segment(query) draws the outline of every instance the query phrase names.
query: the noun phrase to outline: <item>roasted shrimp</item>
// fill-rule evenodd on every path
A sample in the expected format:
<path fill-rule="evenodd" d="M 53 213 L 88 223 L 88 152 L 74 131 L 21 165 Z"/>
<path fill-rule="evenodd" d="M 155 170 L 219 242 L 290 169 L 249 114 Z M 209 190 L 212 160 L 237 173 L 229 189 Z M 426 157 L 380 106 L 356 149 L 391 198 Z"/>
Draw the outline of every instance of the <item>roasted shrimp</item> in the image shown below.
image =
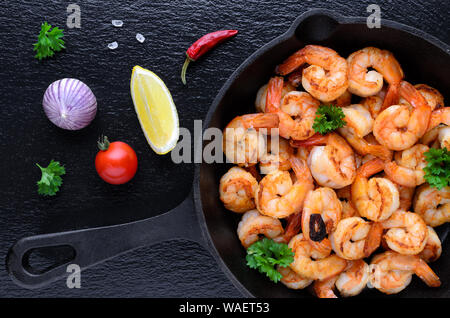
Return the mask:
<path fill-rule="evenodd" d="M 239 239 L 244 247 L 247 248 L 255 242 L 259 240 L 259 236 L 263 235 L 269 238 L 274 238 L 284 233 L 284 230 L 281 223 L 278 219 L 262 215 L 256 210 L 251 210 L 244 213 L 240 222 L 239 222 L 237 231 Z"/>
<path fill-rule="evenodd" d="M 288 245 L 294 253 L 294 261 L 290 266 L 296 273 L 303 277 L 315 280 L 317 279 L 321 280 L 329 278 L 342 272 L 347 267 L 347 261 L 335 255 L 330 255 L 331 247 L 330 249 L 320 246 L 328 243 L 323 241 L 315 245 L 311 244 L 309 240 L 304 237 L 303 234 L 298 234 L 292 238 Z"/>
<path fill-rule="evenodd" d="M 292 214 L 300 212 L 303 206 L 304 199 L 309 191 L 314 187 L 312 178 L 309 170 L 305 162 L 300 159 L 294 157 L 289 160 L 295 173 L 296 179 L 293 183 L 289 172 L 277 170 L 265 176 L 260 182 L 256 194 L 256 205 L 259 211 L 265 215 L 277 218 L 284 218 Z"/>
<path fill-rule="evenodd" d="M 402 81 L 399 86 L 399 94 L 403 97 L 412 105 L 414 109 L 410 111 L 409 107 L 404 105 L 392 105 L 381 112 L 375 120 L 373 130 L 374 135 L 378 142 L 390 149 L 399 151 L 407 149 L 411 147 L 424 135 L 427 130 L 431 114 L 431 108 L 427 103 L 424 97 L 408 82 Z"/>
<path fill-rule="evenodd" d="M 314 45 L 308 45 L 292 55 L 276 68 L 276 72 L 281 75 L 287 75 L 306 63 L 311 65 L 303 69 L 302 76 L 302 84 L 305 90 L 314 97 L 324 102 L 329 102 L 334 100 L 341 96 L 347 90 L 348 84 L 348 73 L 346 60 L 333 50 L 322 46 Z"/>
<path fill-rule="evenodd" d="M 277 116 L 274 114 L 269 114 L 249 114 L 236 117 L 226 126 L 223 136 L 223 151 L 228 161 L 245 167 L 257 164 L 262 155 L 265 153 L 266 147 L 266 139 L 263 134 L 257 130 L 263 128 L 268 132 L 273 128 L 278 128 L 279 121 Z"/>
<path fill-rule="evenodd" d="M 441 283 L 438 277 L 426 263 L 419 257 L 415 255 L 402 255 L 392 251 L 388 251 L 378 255 L 373 258 L 369 267 L 370 271 L 369 280 L 370 286 L 375 288 L 386 294 L 395 294 L 406 288 L 411 281 L 412 274 L 415 274 L 421 278 L 429 287 L 439 287 Z"/>
<path fill-rule="evenodd" d="M 358 212 L 361 216 L 376 222 L 388 219 L 399 207 L 399 193 L 397 187 L 389 180 L 385 178 L 374 178 L 368 179 L 370 176 L 383 170 L 384 166 L 384 162 L 377 158 L 367 162 L 358 168 L 357 177 L 351 187 L 352 201 Z"/>
<path fill-rule="evenodd" d="M 278 115 L 279 119 L 279 135 L 286 139 L 303 140 L 309 138 L 314 134 L 313 125 L 320 102 L 307 93 L 295 91 L 287 93 L 282 99 L 282 92 L 284 80 L 280 77 L 274 77 L 270 79 L 268 86 L 268 91 L 266 99 L 266 112 Z"/>
<path fill-rule="evenodd" d="M 233 212 L 242 213 L 255 208 L 254 196 L 258 186 L 257 180 L 248 172 L 242 168 L 238 167 L 232 167 L 228 172 L 224 174 L 220 180 L 219 189 L 220 199 L 224 204 L 225 208 Z"/>
<path fill-rule="evenodd" d="M 290 142 L 295 147 L 303 147 L 314 146 L 309 154 L 308 161 L 308 165 L 314 178 L 319 185 L 336 189 L 339 189 L 351 184 L 354 180 L 356 175 L 356 168 L 355 155 L 352 149 L 342 137 L 335 133 L 331 133 L 326 135 L 321 135 L 317 134 L 307 140 Z"/>

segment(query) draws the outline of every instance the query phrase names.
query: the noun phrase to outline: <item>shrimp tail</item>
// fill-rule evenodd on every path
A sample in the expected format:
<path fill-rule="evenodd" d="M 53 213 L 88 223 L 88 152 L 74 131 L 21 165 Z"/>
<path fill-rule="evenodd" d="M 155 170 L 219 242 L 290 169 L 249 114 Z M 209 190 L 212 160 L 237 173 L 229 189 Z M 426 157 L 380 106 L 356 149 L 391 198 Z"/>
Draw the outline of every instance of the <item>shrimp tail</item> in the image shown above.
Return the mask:
<path fill-rule="evenodd" d="M 316 134 L 309 138 L 305 140 L 291 140 L 290 143 L 292 147 L 299 148 L 313 146 L 326 144 L 328 139 L 328 135 L 321 135 L 320 133 L 316 133 Z"/>
<path fill-rule="evenodd" d="M 368 153 L 381 159 L 387 161 L 391 160 L 393 155 L 392 151 L 385 147 L 386 146 L 378 145 L 368 145 Z"/>
<path fill-rule="evenodd" d="M 284 242 L 287 243 L 296 235 L 300 232 L 301 226 L 301 217 L 302 213 L 300 212 L 288 216 L 287 221 L 287 225 L 285 230 L 285 234 L 282 237 Z"/>
<path fill-rule="evenodd" d="M 243 115 L 242 117 L 244 122 L 244 126 L 247 128 L 253 128 L 257 129 L 262 128 L 278 128 L 279 124 L 279 118 L 276 114 L 264 113 L 260 113 L 262 114 L 250 115 Z"/>
<path fill-rule="evenodd" d="M 399 98 L 399 83 L 394 83 L 396 84 L 389 84 L 387 92 L 383 101 L 383 103 L 380 111 L 382 111 L 392 105 L 398 104 Z"/>
<path fill-rule="evenodd" d="M 405 81 L 401 81 L 399 92 L 401 97 L 408 101 L 415 109 L 412 114 L 412 115 L 408 124 L 413 127 L 417 127 L 415 133 L 418 138 L 422 137 L 425 133 L 428 127 L 432 111 L 426 100 L 418 90 L 412 85 Z"/>
<path fill-rule="evenodd" d="M 361 166 L 358 168 L 357 175 L 364 178 L 367 178 L 377 173 L 382 171 L 384 169 L 385 165 L 384 161 L 379 158 L 375 158 L 365 163 Z"/>
<path fill-rule="evenodd" d="M 273 77 L 269 80 L 266 99 L 266 112 L 273 113 L 277 112 L 279 109 L 282 96 L 282 92 L 284 83 L 284 79 L 281 77 Z"/>
<path fill-rule="evenodd" d="M 304 52 L 306 47 L 298 51 L 285 60 L 282 64 L 278 65 L 275 70 L 275 73 L 283 76 L 289 74 L 294 71 L 301 66 L 306 63 L 306 60 Z"/>
<path fill-rule="evenodd" d="M 372 144 L 367 141 L 363 138 L 357 137 L 350 129 L 341 128 L 341 133 L 348 142 L 354 149 L 358 153 L 363 156 L 367 154 L 370 154 L 376 157 L 380 158 L 385 161 L 390 161 L 392 158 L 393 152 L 386 147 L 382 145 L 376 144 Z"/>
<path fill-rule="evenodd" d="M 416 187 L 417 185 L 415 176 L 410 173 L 409 174 L 409 169 L 398 165 L 395 161 L 390 162 L 386 163 L 384 169 L 387 176 L 388 176 L 392 179 L 396 179 L 396 183 L 406 187 Z M 401 178 L 396 177 L 394 176 L 401 176 Z"/>
<path fill-rule="evenodd" d="M 417 276 L 418 276 L 430 287 L 439 287 L 441 284 L 439 277 L 437 276 L 424 260 L 420 258 L 417 258 L 417 264 L 415 268 L 415 272 Z"/>
<path fill-rule="evenodd" d="M 405 81 L 401 81 L 399 85 L 399 95 L 409 102 L 412 106 L 416 108 L 425 106 L 429 107 L 426 100 L 415 87 L 411 84 Z"/>
<path fill-rule="evenodd" d="M 320 298 L 338 298 L 334 292 L 335 283 L 336 283 L 338 276 L 339 275 L 335 275 L 335 276 L 322 280 L 316 280 L 313 285 L 313 288 L 316 295 Z"/>
<path fill-rule="evenodd" d="M 291 166 L 298 180 L 302 180 L 306 181 L 311 184 L 313 184 L 313 179 L 310 171 L 305 161 L 299 158 L 292 156 L 289 160 L 291 164 Z"/>
<path fill-rule="evenodd" d="M 383 232 L 383 227 L 381 223 L 377 222 L 373 223 L 369 231 L 364 247 L 364 257 L 369 257 L 380 245 Z"/>

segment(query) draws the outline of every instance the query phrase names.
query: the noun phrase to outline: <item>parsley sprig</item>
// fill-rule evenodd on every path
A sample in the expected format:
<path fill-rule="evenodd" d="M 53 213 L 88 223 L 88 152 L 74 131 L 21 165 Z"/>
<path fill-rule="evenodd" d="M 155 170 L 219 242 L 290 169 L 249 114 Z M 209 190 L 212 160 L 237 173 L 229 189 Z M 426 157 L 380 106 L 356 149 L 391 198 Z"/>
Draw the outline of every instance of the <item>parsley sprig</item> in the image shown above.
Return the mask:
<path fill-rule="evenodd" d="M 258 269 L 260 273 L 265 273 L 272 281 L 276 283 L 281 280 L 282 276 L 276 269 L 276 266 L 286 267 L 294 261 L 294 254 L 287 244 L 283 243 L 278 243 L 270 239 L 264 238 L 263 239 L 252 244 L 247 250 L 247 257 L 246 255 L 247 265 L 251 268 Z"/>
<path fill-rule="evenodd" d="M 425 173 L 424 177 L 427 182 L 433 187 L 437 188 L 439 190 L 449 185 L 450 181 L 450 152 L 446 148 L 440 149 L 431 148 L 426 152 L 424 153 L 425 159 L 427 162 L 427 166 L 423 169 Z"/>
<path fill-rule="evenodd" d="M 321 105 L 316 112 L 316 117 L 313 124 L 313 129 L 317 132 L 323 135 L 327 133 L 335 130 L 344 126 L 346 121 L 344 121 L 345 115 L 341 108 L 333 105 Z"/>
<path fill-rule="evenodd" d="M 51 160 L 50 164 L 45 168 L 41 167 L 37 162 L 36 165 L 41 169 L 42 175 L 41 179 L 37 182 L 38 188 L 38 193 L 45 196 L 54 196 L 59 189 L 62 184 L 62 180 L 61 175 L 64 175 L 66 171 L 64 167 L 60 165 L 58 161 Z"/>
<path fill-rule="evenodd" d="M 34 44 L 34 50 L 38 53 L 34 56 L 40 60 L 44 58 L 51 57 L 53 56 L 55 52 L 58 52 L 65 48 L 65 42 L 61 39 L 64 35 L 63 34 L 63 30 L 55 27 L 51 30 L 52 26 L 45 22 L 41 26 L 41 30 L 38 37 L 38 42 Z"/>

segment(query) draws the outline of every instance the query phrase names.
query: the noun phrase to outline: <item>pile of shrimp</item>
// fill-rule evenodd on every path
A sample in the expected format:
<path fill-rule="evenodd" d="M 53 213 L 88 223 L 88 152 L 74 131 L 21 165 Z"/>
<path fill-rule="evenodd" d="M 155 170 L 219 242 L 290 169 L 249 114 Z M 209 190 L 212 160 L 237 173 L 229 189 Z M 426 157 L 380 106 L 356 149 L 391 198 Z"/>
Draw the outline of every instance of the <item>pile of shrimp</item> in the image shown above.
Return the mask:
<path fill-rule="evenodd" d="M 427 165 L 423 154 L 430 148 L 450 148 L 450 107 L 445 107 L 443 97 L 437 90 L 425 84 L 412 84 L 404 80 L 403 70 L 391 52 L 373 47 L 367 47 L 353 53 L 346 59 L 330 48 L 308 44 L 276 67 L 275 75 L 258 91 L 255 102 L 256 112 L 236 117 L 225 128 L 222 148 L 228 161 L 235 164 L 220 180 L 220 198 L 228 210 L 243 214 L 236 231 L 244 249 L 264 237 L 288 244 L 294 253 L 294 260 L 289 267 L 278 268 L 282 276 L 281 282 L 290 289 L 302 289 L 308 286 L 319 297 L 355 296 L 366 288 L 374 288 L 386 294 L 398 293 L 407 287 L 415 273 L 429 287 L 440 287 L 440 279 L 428 265 L 440 257 L 442 249 L 441 241 L 433 228 L 450 221 L 450 186 L 439 190 L 425 183 L 423 168 Z M 321 104 L 332 104 L 340 107 L 345 115 L 345 126 L 325 135 L 315 133 L 313 125 L 317 110 Z M 276 139 L 279 147 L 270 147 Z"/>

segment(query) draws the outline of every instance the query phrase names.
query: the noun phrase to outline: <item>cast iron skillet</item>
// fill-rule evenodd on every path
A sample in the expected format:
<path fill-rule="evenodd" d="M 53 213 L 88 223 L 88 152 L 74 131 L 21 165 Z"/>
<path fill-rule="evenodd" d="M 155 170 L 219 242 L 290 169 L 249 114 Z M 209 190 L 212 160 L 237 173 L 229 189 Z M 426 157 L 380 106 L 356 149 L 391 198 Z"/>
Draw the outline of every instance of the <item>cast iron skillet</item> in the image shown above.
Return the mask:
<path fill-rule="evenodd" d="M 202 164 L 196 166 L 193 190 L 186 200 L 173 210 L 158 216 L 135 222 L 119 225 L 34 236 L 21 239 L 10 249 L 7 259 L 7 266 L 10 276 L 17 284 L 26 288 L 38 288 L 67 276 L 66 269 L 69 263 L 76 263 L 83 269 L 136 248 L 170 239 L 183 238 L 198 242 L 207 248 L 215 258 L 220 267 L 244 296 L 269 297 L 309 297 L 309 292 L 289 290 L 281 284 L 274 284 L 256 271 L 245 266 L 245 252 L 238 239 L 236 231 L 240 216 L 225 210 L 219 199 L 218 190 L 219 179 L 230 166 L 226 164 Z M 215 127 L 223 129 L 228 122 L 237 115 L 254 112 L 254 100 L 258 88 L 268 81 L 276 65 L 306 44 L 317 44 L 331 47 L 345 57 L 354 51 L 367 46 L 374 46 L 392 51 L 400 62 L 405 72 L 407 80 L 413 83 L 425 83 L 445 94 L 450 86 L 449 70 L 450 60 L 450 47 L 435 38 L 418 30 L 390 21 L 382 20 L 382 28 L 369 29 L 366 25 L 366 19 L 343 17 L 330 11 L 317 9 L 309 11 L 297 18 L 287 32 L 258 50 L 243 63 L 226 82 L 215 99 L 206 117 L 204 128 Z M 409 297 L 449 297 L 450 257 L 444 243 L 443 256 L 431 266 L 442 279 L 443 283 L 440 288 L 429 288 L 416 278 L 407 289 L 398 295 Z M 64 264 L 57 264 L 45 270 L 36 270 L 29 265 L 29 255 L 36 248 L 70 246 L 74 251 L 74 257 Z M 442 226 L 438 231 L 443 242 L 446 238 L 449 226 Z M 361 296 L 383 296 L 379 292 L 366 289 Z"/>

